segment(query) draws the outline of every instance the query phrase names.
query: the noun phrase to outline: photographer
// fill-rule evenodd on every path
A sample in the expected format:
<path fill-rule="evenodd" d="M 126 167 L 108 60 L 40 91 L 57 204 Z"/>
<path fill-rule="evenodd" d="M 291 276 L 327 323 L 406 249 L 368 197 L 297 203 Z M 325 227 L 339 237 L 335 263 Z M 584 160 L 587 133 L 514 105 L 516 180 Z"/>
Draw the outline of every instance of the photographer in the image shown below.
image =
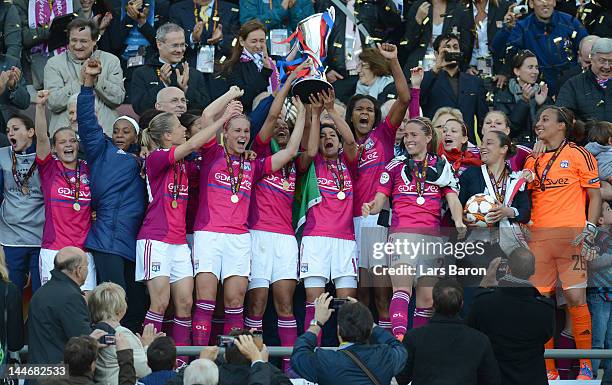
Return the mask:
<path fill-rule="evenodd" d="M 460 41 L 458 36 L 449 33 L 438 36 L 433 43 L 434 54 L 436 61 L 432 70 L 425 73 L 421 86 L 420 103 L 424 116 L 431 119 L 440 107 L 450 107 L 459 109 L 465 118 L 465 123 L 468 129 L 468 138 L 471 143 L 476 143 L 476 122 L 482 122 L 488 109 L 485 97 L 486 93 L 481 79 L 475 76 L 461 72 L 459 67 L 464 53 L 460 51 Z"/>
<path fill-rule="evenodd" d="M 543 344 L 550 339 L 554 331 L 554 317 L 555 309 L 553 303 L 542 296 L 529 281 L 535 270 L 535 256 L 526 248 L 517 248 L 508 256 L 506 273 L 499 281 L 499 288 L 484 290 L 477 296 L 465 323 L 480 331 L 489 337 L 496 358 L 499 364 L 503 385 L 525 384 L 536 385 L 548 385 L 546 369 L 543 357 L 544 349 Z M 487 288 L 497 285 L 496 278 L 501 259 L 496 257 L 489 266 L 486 277 L 481 281 L 481 287 Z"/>
<path fill-rule="evenodd" d="M 338 337 L 341 344 L 337 351 L 319 349 L 315 351 L 317 343 L 317 336 L 336 308 L 330 309 L 330 303 L 337 301 L 327 293 L 323 293 L 315 301 L 315 316 L 307 331 L 297 339 L 291 359 L 292 369 L 308 381 L 315 382 L 320 385 L 337 384 L 340 378 L 345 383 L 356 385 L 377 383 L 382 384 L 389 384 L 393 376 L 399 373 L 405 364 L 407 356 L 405 347 L 388 332 L 375 324 L 368 308 L 364 305 L 351 298 L 344 304 L 339 307 L 337 320 L 338 326 Z M 368 340 L 373 340 L 375 344 L 369 345 Z"/>

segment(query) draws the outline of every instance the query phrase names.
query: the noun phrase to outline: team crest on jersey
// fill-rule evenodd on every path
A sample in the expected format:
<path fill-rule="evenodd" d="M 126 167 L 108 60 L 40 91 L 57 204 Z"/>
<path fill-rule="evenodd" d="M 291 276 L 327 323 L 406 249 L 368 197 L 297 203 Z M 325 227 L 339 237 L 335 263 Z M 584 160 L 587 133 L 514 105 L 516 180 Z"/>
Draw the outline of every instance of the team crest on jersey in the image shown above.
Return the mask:
<path fill-rule="evenodd" d="M 387 172 L 383 172 L 380 177 L 380 181 L 379 179 L 380 184 L 385 184 L 389 181 L 390 177 L 388 173 Z"/>
<path fill-rule="evenodd" d="M 370 138 L 369 137 L 365 144 L 365 149 L 366 151 L 371 149 L 374 145 L 375 144 L 373 140 Z"/>
<path fill-rule="evenodd" d="M 247 171 L 251 171 L 251 166 L 250 162 L 245 162 L 244 165 L 244 170 Z"/>
<path fill-rule="evenodd" d="M 154 262 L 153 261 L 151 270 L 154 272 L 159 272 L 161 269 L 160 263 L 156 262 Z"/>
<path fill-rule="evenodd" d="M 89 184 L 89 180 L 87 176 L 86 175 L 82 175 L 80 178 L 81 182 L 81 184 L 85 184 L 83 185 Z"/>
<path fill-rule="evenodd" d="M 301 263 L 300 268 L 300 272 L 303 273 L 307 273 L 308 271 L 308 263 Z"/>
<path fill-rule="evenodd" d="M 560 167 L 563 168 L 569 168 L 569 161 L 567 160 L 562 160 L 560 164 Z"/>

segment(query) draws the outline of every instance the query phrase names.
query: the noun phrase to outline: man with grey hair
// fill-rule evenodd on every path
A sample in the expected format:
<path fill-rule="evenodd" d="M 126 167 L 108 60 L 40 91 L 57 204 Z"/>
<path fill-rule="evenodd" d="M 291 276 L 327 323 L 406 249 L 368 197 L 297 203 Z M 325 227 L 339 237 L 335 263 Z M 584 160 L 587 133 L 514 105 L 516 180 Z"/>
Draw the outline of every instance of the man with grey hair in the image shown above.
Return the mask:
<path fill-rule="evenodd" d="M 187 109 L 187 101 L 184 92 L 180 88 L 176 87 L 168 87 L 160 89 L 157 94 L 155 108 L 160 111 L 174 113 L 178 117 L 185 113 Z"/>
<path fill-rule="evenodd" d="M 584 121 L 591 120 L 599 120 L 612 121 L 612 88 L 612 84 L 608 84 L 611 76 L 612 78 L 612 39 L 608 38 L 600 38 L 593 45 L 591 51 L 591 61 L 590 70 L 584 72 L 571 78 L 564 84 L 559 93 L 556 104 L 561 107 L 567 107 L 573 110 L 576 115 L 576 118 Z"/>
<path fill-rule="evenodd" d="M 208 359 L 198 359 L 191 362 L 184 372 L 183 385 L 193 385 L 197 384 L 202 385 L 217 385 L 219 378 L 218 368 L 214 362 Z"/>
<path fill-rule="evenodd" d="M 168 23 L 161 26 L 157 31 L 156 39 L 159 56 L 149 59 L 146 64 L 136 69 L 133 74 L 131 86 L 131 98 L 135 113 L 142 114 L 145 110 L 154 108 L 159 90 L 170 87 L 176 87 L 183 91 L 188 102 L 189 109 L 203 109 L 210 101 L 208 87 L 202 74 L 194 68 L 183 62 L 186 49 L 185 37 L 183 28 L 173 23 Z"/>
<path fill-rule="evenodd" d="M 28 364 L 53 364 L 62 362 L 64 346 L 72 336 L 90 335 L 97 339 L 106 333 L 99 330 L 92 331 L 91 322 L 86 302 L 84 297 L 80 290 L 80 286 L 84 284 L 88 273 L 88 260 L 84 251 L 75 247 L 65 247 L 58 252 L 54 261 L 54 268 L 51 272 L 52 279 L 37 291 L 32 298 L 29 307 L 29 319 L 27 325 L 29 342 Z"/>
<path fill-rule="evenodd" d="M 584 38 L 580 41 L 577 58 L 578 59 L 578 63 L 568 70 L 563 72 L 563 74 L 559 82 L 559 89 L 563 86 L 567 80 L 583 72 L 584 71 L 588 71 L 591 63 L 591 51 L 593 44 L 601 37 L 594 35 L 589 35 Z"/>

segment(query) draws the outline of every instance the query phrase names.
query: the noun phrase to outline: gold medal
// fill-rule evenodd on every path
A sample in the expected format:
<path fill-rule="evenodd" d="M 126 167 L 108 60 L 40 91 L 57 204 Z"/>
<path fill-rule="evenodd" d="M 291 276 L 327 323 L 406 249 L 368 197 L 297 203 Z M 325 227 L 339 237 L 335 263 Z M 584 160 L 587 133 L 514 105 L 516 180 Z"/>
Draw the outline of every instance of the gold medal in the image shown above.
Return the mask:
<path fill-rule="evenodd" d="M 73 205 L 73 209 L 76 211 L 80 211 L 81 208 L 79 203 L 77 202 L 76 201 Z"/>
<path fill-rule="evenodd" d="M 231 197 L 231 202 L 235 204 L 238 203 L 239 199 L 238 195 L 237 194 L 233 194 Z"/>
<path fill-rule="evenodd" d="M 345 191 L 341 191 L 337 193 L 337 198 L 340 200 L 344 200 L 346 197 L 345 193 L 343 192 Z"/>
<path fill-rule="evenodd" d="M 178 207 L 178 203 L 177 200 L 173 200 L 171 203 L 171 207 L 174 209 L 175 209 Z"/>
<path fill-rule="evenodd" d="M 286 180 L 284 180 L 282 184 L 282 186 L 284 190 L 288 190 L 290 186 L 289 182 Z"/>
<path fill-rule="evenodd" d="M 28 186 L 24 185 L 21 188 L 21 190 L 23 194 L 24 195 L 28 195 L 30 191 Z"/>
<path fill-rule="evenodd" d="M 419 205 L 423 205 L 425 202 L 425 198 L 423 196 L 419 196 L 416 200 L 416 203 Z"/>

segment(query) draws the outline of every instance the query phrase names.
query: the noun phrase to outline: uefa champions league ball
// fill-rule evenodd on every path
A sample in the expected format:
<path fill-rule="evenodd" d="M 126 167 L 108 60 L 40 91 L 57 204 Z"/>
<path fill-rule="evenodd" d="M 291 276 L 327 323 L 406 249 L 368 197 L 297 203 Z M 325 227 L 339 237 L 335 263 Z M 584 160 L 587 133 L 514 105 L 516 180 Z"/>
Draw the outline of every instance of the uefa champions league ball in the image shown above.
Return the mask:
<path fill-rule="evenodd" d="M 486 194 L 480 193 L 474 195 L 467 200 L 464 211 L 467 226 L 478 227 L 485 227 L 489 226 L 486 216 L 491 209 L 497 206 L 496 201 L 490 196 Z"/>

